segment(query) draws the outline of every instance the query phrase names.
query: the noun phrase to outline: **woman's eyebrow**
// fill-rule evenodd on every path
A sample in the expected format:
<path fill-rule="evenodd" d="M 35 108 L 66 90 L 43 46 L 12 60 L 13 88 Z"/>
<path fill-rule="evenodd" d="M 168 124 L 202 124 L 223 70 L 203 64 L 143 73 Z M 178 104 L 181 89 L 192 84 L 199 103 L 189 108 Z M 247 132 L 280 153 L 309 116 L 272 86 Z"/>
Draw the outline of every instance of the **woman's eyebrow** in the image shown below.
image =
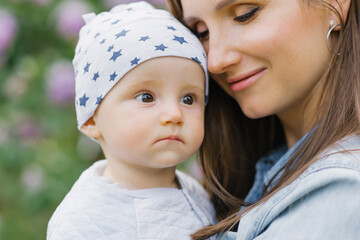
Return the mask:
<path fill-rule="evenodd" d="M 227 6 L 231 4 L 237 0 L 220 0 L 218 4 L 216 5 L 215 9 L 218 11 Z"/>
<path fill-rule="evenodd" d="M 235 2 L 237 0 L 218 0 L 218 2 L 215 7 L 216 11 L 219 11 L 229 5 Z M 195 21 L 196 20 L 198 19 L 194 17 L 184 17 L 183 20 L 184 23 L 189 24 Z"/>
<path fill-rule="evenodd" d="M 183 18 L 183 24 L 184 22 L 187 26 L 188 25 L 195 21 L 196 20 L 198 19 L 194 17 L 186 17 L 188 18 Z"/>

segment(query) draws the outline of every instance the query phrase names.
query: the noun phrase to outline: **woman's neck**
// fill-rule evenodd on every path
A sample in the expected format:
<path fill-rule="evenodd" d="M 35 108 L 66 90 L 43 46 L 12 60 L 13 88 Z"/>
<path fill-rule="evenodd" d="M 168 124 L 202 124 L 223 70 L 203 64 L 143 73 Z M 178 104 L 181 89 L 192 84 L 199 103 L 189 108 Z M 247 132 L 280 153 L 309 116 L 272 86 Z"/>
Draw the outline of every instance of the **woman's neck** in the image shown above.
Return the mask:
<path fill-rule="evenodd" d="M 309 130 L 310 132 L 311 127 L 307 126 L 305 126 L 309 124 L 304 124 L 304 122 L 300 121 L 302 120 L 295 117 L 285 116 L 287 117 L 281 116 L 279 116 L 283 126 L 285 137 L 288 149 L 292 147 L 296 142 L 300 140 L 302 136 L 304 136 Z"/>
<path fill-rule="evenodd" d="M 288 148 L 290 148 L 315 126 L 314 125 L 318 112 L 318 108 L 320 100 L 321 92 L 321 87 L 316 87 L 311 94 L 311 96 L 305 101 L 292 107 L 281 113 L 277 114 L 281 122 L 283 127 Z"/>

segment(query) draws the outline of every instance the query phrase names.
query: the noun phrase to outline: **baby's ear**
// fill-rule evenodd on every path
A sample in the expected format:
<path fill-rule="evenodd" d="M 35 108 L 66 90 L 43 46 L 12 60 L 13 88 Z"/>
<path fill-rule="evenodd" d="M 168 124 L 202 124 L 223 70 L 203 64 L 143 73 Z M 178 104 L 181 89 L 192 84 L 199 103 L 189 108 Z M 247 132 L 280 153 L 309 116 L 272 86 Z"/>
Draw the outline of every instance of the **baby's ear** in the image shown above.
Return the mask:
<path fill-rule="evenodd" d="M 86 135 L 89 137 L 93 138 L 97 138 L 101 136 L 101 133 L 98 128 L 95 121 L 94 120 L 92 116 L 91 118 L 87 120 L 85 124 L 81 127 L 81 131 Z"/>

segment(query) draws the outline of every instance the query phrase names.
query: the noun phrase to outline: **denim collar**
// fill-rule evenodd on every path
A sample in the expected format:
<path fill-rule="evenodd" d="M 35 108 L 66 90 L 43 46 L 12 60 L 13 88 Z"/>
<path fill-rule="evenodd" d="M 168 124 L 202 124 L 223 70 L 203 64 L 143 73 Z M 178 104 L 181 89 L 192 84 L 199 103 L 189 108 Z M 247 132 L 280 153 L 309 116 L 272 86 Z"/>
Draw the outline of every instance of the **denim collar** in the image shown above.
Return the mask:
<path fill-rule="evenodd" d="M 274 152 L 268 156 L 268 159 L 274 159 L 274 163 L 276 160 L 276 162 L 273 166 L 264 176 L 264 184 L 267 186 L 272 178 L 274 177 L 276 173 L 280 171 L 280 170 L 289 160 L 295 152 L 304 142 L 308 135 L 308 133 L 307 133 L 287 151 L 283 149 L 287 149 L 285 145 L 278 150 Z M 284 170 L 282 170 L 275 178 L 272 183 L 272 186 L 276 183 L 282 174 L 283 174 Z"/>
<path fill-rule="evenodd" d="M 276 150 L 270 154 L 261 158 L 256 164 L 256 172 L 253 186 L 250 190 L 245 199 L 245 203 L 246 202 L 250 204 L 255 203 L 261 198 L 265 190 L 265 186 L 268 186 L 269 182 L 275 175 L 289 160 L 299 146 L 304 142 L 308 135 L 307 133 L 293 146 L 288 150 L 286 144 Z M 282 170 L 276 177 L 271 184 L 270 188 L 274 186 L 284 172 Z"/>

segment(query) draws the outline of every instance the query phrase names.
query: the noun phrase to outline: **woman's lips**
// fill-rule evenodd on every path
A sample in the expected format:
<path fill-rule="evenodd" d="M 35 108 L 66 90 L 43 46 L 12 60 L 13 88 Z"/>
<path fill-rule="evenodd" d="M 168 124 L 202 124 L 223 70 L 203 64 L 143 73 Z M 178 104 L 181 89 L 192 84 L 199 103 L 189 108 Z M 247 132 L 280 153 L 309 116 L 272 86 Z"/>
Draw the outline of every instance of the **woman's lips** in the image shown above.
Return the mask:
<path fill-rule="evenodd" d="M 242 74 L 234 78 L 231 78 L 226 81 L 230 84 L 230 89 L 235 92 L 243 90 L 247 88 L 251 85 L 265 72 L 266 68 L 262 68 L 243 74 Z"/>

